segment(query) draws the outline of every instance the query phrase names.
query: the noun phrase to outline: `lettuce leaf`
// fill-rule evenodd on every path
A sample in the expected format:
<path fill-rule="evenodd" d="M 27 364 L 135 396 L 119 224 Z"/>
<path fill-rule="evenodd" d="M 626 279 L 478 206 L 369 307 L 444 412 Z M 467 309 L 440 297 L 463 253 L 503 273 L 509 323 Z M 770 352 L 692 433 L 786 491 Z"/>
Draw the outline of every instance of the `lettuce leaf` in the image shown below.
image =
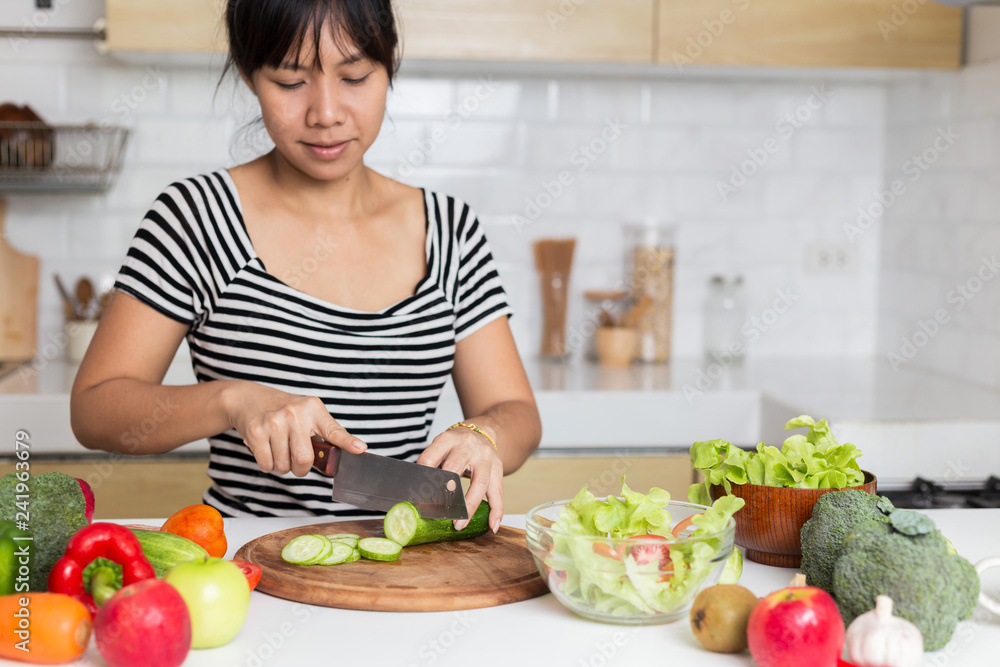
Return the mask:
<path fill-rule="evenodd" d="M 790 435 L 779 449 L 759 442 L 754 451 L 745 451 L 722 439 L 695 443 L 691 447 L 692 466 L 704 476 L 705 481 L 691 486 L 688 493 L 690 502 L 710 505 L 710 486 L 721 485 L 729 495 L 732 485 L 746 483 L 789 488 L 840 489 L 863 484 L 864 476 L 857 462 L 862 452 L 852 443 L 837 443 L 825 419 L 817 421 L 805 414 L 787 422 L 785 429 L 808 428 L 807 433 Z"/>

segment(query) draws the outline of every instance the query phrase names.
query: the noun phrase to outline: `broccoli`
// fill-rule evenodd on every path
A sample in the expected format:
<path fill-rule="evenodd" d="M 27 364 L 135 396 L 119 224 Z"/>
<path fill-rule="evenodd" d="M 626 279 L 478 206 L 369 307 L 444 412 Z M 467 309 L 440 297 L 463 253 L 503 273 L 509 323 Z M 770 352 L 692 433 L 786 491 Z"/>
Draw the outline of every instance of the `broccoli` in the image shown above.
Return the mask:
<path fill-rule="evenodd" d="M 86 499 L 78 481 L 74 478 L 59 472 L 53 472 L 37 475 L 12 472 L 0 479 L 0 520 L 24 521 L 32 535 L 35 551 L 28 587 L 33 591 L 46 591 L 49 573 L 55 563 L 62 555 L 71 536 L 78 530 L 89 523 L 86 517 Z M 19 474 L 24 478 L 24 482 L 17 478 Z"/>
<path fill-rule="evenodd" d="M 852 528 L 864 521 L 873 520 L 888 522 L 887 513 L 892 510 L 891 501 L 857 489 L 848 489 L 824 494 L 816 501 L 811 519 L 804 524 L 800 533 L 802 552 L 801 570 L 806 576 L 808 585 L 819 587 L 832 593 L 834 566 L 841 554 L 843 539 Z"/>
<path fill-rule="evenodd" d="M 850 624 L 857 616 L 874 608 L 876 596 L 885 595 L 893 599 L 895 614 L 914 623 L 922 633 L 926 652 L 942 648 L 950 639 L 958 622 L 971 617 L 979 592 L 979 578 L 973 566 L 961 556 L 949 554 L 947 541 L 938 530 L 922 534 L 906 535 L 884 521 L 870 520 L 856 526 L 843 541 L 843 554 L 836 562 L 833 577 L 833 591 L 845 624 Z"/>

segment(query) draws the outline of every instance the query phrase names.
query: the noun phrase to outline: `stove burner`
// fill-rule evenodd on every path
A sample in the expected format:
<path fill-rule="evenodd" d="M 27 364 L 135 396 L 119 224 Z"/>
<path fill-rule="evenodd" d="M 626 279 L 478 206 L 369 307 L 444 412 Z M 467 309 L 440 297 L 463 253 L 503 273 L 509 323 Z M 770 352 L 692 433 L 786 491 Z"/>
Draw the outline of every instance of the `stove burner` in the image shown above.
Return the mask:
<path fill-rule="evenodd" d="M 889 498 L 897 507 L 917 509 L 962 508 L 1000 508 L 1000 479 L 991 475 L 982 487 L 966 489 L 946 489 L 943 485 L 918 477 L 911 485 L 910 489 L 903 491 L 888 491 L 881 494 Z"/>

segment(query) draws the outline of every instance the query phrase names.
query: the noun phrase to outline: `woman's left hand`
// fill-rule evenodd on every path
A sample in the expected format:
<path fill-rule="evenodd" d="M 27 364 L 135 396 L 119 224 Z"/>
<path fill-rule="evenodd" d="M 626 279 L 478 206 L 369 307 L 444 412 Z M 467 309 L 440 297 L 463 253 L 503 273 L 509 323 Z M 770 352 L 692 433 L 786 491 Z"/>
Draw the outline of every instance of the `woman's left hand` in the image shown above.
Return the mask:
<path fill-rule="evenodd" d="M 494 448 L 485 436 L 467 428 L 448 429 L 436 437 L 418 458 L 417 463 L 471 477 L 471 483 L 465 496 L 468 512 L 470 519 L 485 496 L 490 506 L 489 527 L 495 533 L 498 529 L 503 516 L 502 482 L 503 476 L 503 464 Z M 455 521 L 455 528 L 461 530 L 468 524 L 468 520 Z"/>

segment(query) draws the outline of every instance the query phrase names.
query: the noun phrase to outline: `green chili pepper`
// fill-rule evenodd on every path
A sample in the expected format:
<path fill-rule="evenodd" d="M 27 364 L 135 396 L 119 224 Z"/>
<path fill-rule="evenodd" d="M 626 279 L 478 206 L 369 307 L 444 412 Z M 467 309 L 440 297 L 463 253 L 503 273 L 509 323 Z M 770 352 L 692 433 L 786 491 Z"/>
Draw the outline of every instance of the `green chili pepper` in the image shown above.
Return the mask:
<path fill-rule="evenodd" d="M 0 521 L 0 595 L 7 595 L 17 592 L 28 592 L 28 578 L 30 574 L 34 553 L 33 543 L 29 531 L 18 529 L 14 521 Z"/>

